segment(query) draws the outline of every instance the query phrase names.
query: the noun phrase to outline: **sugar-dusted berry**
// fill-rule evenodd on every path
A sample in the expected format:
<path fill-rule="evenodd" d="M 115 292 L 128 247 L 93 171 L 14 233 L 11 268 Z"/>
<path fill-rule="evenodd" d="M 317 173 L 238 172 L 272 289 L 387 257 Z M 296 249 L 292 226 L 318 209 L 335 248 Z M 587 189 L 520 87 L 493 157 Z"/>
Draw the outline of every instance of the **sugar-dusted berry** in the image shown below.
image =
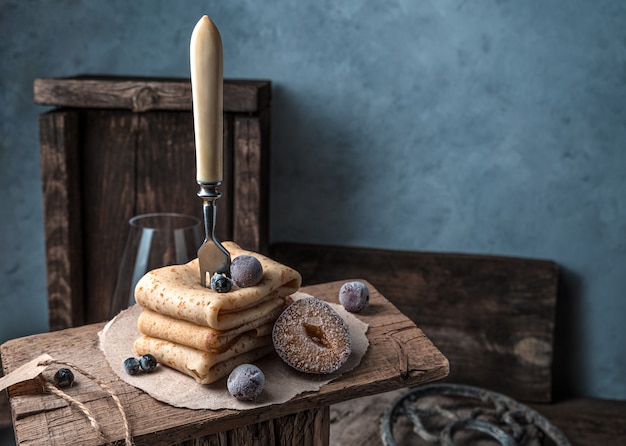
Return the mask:
<path fill-rule="evenodd" d="M 243 364 L 236 367 L 230 374 L 227 380 L 227 387 L 230 394 L 238 400 L 245 401 L 254 401 L 260 395 L 264 388 L 265 384 L 265 377 L 262 371 L 256 366 L 252 364 Z"/>
<path fill-rule="evenodd" d="M 370 296 L 368 288 L 364 283 L 357 281 L 347 282 L 341 287 L 339 293 L 339 301 L 348 312 L 357 313 L 361 311 L 368 305 Z"/>
<path fill-rule="evenodd" d="M 230 272 L 233 282 L 240 287 L 248 287 L 253 286 L 259 283 L 263 276 L 263 267 L 258 259 L 249 255 L 240 255 L 232 260 L 230 267 Z"/>

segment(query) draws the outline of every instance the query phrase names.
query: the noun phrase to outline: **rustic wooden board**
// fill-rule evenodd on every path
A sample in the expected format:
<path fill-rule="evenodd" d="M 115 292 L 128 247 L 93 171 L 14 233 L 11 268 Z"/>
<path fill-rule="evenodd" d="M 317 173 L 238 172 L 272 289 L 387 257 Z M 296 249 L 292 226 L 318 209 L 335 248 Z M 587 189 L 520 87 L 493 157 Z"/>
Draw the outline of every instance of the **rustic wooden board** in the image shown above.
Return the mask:
<path fill-rule="evenodd" d="M 261 148 L 268 145 L 269 133 L 269 110 L 264 112 L 258 117 L 237 116 L 234 120 L 233 179 L 240 191 L 234 196 L 233 207 L 237 213 L 237 220 L 233 226 L 233 238 L 244 248 L 267 253 L 268 243 L 269 175 L 263 173 L 269 173 L 269 153 Z"/>
<path fill-rule="evenodd" d="M 51 329 L 83 324 L 85 320 L 83 296 L 83 263 L 82 258 L 83 248 L 81 220 L 79 150 L 79 114 L 74 111 L 62 111 L 52 114 L 44 114 L 39 117 L 43 196 L 43 208 L 45 219 L 45 232 L 49 324 Z"/>
<path fill-rule="evenodd" d="M 11 424 L 11 417 L 7 393 L 6 391 L 0 391 L 0 429 Z M 0 376 L 2 376 L 1 372 Z"/>
<path fill-rule="evenodd" d="M 626 401 L 619 401 L 594 398 L 573 398 L 549 404 L 532 404 L 531 407 L 539 412 L 548 419 L 564 433 L 574 446 L 618 445 L 626 443 Z"/>
<path fill-rule="evenodd" d="M 39 78 L 34 80 L 34 99 L 37 104 L 65 107 L 131 110 L 137 112 L 152 110 L 167 110 L 190 111 L 192 107 L 190 79 L 176 78 L 169 79 L 144 77 L 90 76 L 80 76 L 68 78 Z M 258 112 L 269 107 L 271 92 L 271 82 L 266 80 L 244 80 L 224 79 L 224 101 L 223 108 L 225 113 L 235 112 L 240 113 Z"/>
<path fill-rule="evenodd" d="M 558 266 L 552 261 L 495 256 L 400 251 L 346 247 L 287 244 L 272 245 L 270 256 L 300 271 L 305 285 L 351 277 L 364 277 L 425 332 L 449 359 L 451 369 L 448 381 L 474 385 L 501 392 L 521 401 L 548 402 L 552 397 L 552 364 L 554 325 L 558 278 Z"/>
<path fill-rule="evenodd" d="M 245 411 L 228 410 L 212 411 L 174 408 L 155 400 L 143 392 L 119 380 L 110 368 L 98 346 L 97 333 L 104 325 L 98 324 L 11 340 L 0 347 L 5 374 L 44 352 L 57 359 L 69 361 L 88 371 L 107 383 L 115 390 L 127 411 L 136 444 L 160 445 L 177 443 L 310 410 L 323 408 L 332 404 L 362 396 L 375 394 L 444 378 L 448 372 L 448 361 L 415 324 L 402 314 L 370 284 L 371 302 L 368 310 L 358 317 L 369 325 L 368 337 L 370 346 L 360 365 L 355 369 L 321 388 L 319 392 L 301 394 L 284 404 Z M 75 443 L 85 445 L 99 444 L 98 438 L 82 414 L 56 396 L 42 394 L 33 386 L 12 386 L 10 393 L 15 429 L 19 443 L 36 445 Z M 67 392 L 89 406 L 101 423 L 103 430 L 113 438 L 122 438 L 123 432 L 120 417 L 111 399 L 95 384 L 79 378 L 79 383 Z M 338 290 L 344 281 L 306 287 L 301 290 L 337 304 Z M 324 425 L 328 415 L 323 411 L 314 413 L 312 418 L 302 414 L 306 420 L 317 419 L 317 425 Z"/>
<path fill-rule="evenodd" d="M 86 130 L 83 135 L 83 152 L 80 156 L 81 166 L 80 206 L 82 211 L 82 225 L 84 278 L 85 288 L 84 292 L 89 298 L 85 303 L 85 323 L 107 320 L 117 274 L 128 232 L 128 219 L 134 215 L 137 204 L 136 190 L 137 186 L 137 141 L 142 122 L 141 117 L 130 112 L 110 114 L 105 111 L 94 110 L 82 113 L 83 126 Z"/>

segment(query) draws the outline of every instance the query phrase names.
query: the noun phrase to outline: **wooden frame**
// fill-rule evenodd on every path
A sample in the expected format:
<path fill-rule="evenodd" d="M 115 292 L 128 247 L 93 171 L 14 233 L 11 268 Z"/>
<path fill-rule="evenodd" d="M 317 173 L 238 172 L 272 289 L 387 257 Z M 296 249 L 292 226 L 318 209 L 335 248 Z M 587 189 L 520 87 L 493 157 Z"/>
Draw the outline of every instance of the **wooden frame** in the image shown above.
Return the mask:
<path fill-rule="evenodd" d="M 85 76 L 65 79 L 36 79 L 34 83 L 35 103 L 58 107 L 39 116 L 45 228 L 47 277 L 50 329 L 54 330 L 107 320 L 119 262 L 127 234 L 127 220 L 134 215 L 152 212 L 178 212 L 201 217 L 201 201 L 196 195 L 198 187 L 195 181 L 195 154 L 191 108 L 191 88 L 189 79 L 173 79 Z M 220 190 L 224 196 L 218 201 L 217 235 L 222 240 L 234 240 L 245 248 L 264 253 L 268 246 L 268 178 L 271 82 L 261 80 L 224 80 L 224 181 Z"/>

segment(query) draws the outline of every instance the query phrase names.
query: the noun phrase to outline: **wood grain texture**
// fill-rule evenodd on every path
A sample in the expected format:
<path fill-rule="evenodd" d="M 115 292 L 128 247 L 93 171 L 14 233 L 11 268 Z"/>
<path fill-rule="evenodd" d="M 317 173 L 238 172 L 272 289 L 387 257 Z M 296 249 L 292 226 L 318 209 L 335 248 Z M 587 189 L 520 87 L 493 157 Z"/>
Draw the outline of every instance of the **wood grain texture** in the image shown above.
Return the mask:
<path fill-rule="evenodd" d="M 263 121 L 267 121 L 269 112 L 265 112 L 259 117 L 251 117 L 239 116 L 234 119 L 233 182 L 237 191 L 234 196 L 233 207 L 237 217 L 236 223 L 233 227 L 233 237 L 243 248 L 255 250 L 267 254 L 269 192 L 268 179 L 269 165 L 269 157 L 268 150 L 264 149 L 268 144 L 269 133 Z"/>
<path fill-rule="evenodd" d="M 573 446 L 588 446 L 624 444 L 626 440 L 626 401 L 619 401 L 594 398 L 573 398 L 549 404 L 532 404 L 531 407 L 541 413 L 563 432 L 570 440 Z"/>
<path fill-rule="evenodd" d="M 43 191 L 43 207 L 45 227 L 46 258 L 49 322 L 49 329 L 54 330 L 85 322 L 83 297 L 84 291 L 83 262 L 83 245 L 81 221 L 80 191 L 79 116 L 77 112 L 64 111 L 42 114 L 39 120 L 41 151 L 41 168 Z"/>
<path fill-rule="evenodd" d="M 156 401 L 142 391 L 123 382 L 115 376 L 98 347 L 97 333 L 105 324 L 90 325 L 8 341 L 0 347 L 5 374 L 45 351 L 54 358 L 69 361 L 88 371 L 110 385 L 120 398 L 128 414 L 135 443 L 139 445 L 179 444 L 185 441 L 211 436 L 213 442 L 198 444 L 221 444 L 220 433 L 282 417 L 294 416 L 289 421 L 273 427 L 275 437 L 302 439 L 305 443 L 294 442 L 286 444 L 324 444 L 329 415 L 320 409 L 336 403 L 354 398 L 417 385 L 445 377 L 448 372 L 448 361 L 415 324 L 402 314 L 372 286 L 370 310 L 358 316 L 369 325 L 368 337 L 370 346 L 360 365 L 355 369 L 323 387 L 317 392 L 304 393 L 283 404 L 244 411 L 228 410 L 212 411 L 175 408 Z M 17 438 L 21 444 L 41 445 L 75 443 L 88 446 L 101 443 L 82 414 L 54 395 L 43 394 L 35 386 L 15 387 L 9 388 Z M 78 377 L 77 384 L 67 391 L 74 397 L 87 404 L 97 417 L 103 429 L 111 438 L 120 439 L 123 434 L 119 415 L 112 401 L 96 384 Z M 303 288 L 302 291 L 335 303 L 343 281 Z M 392 339 L 409 340 L 399 352 L 393 346 Z M 314 414 L 301 412 L 314 410 Z"/>
<path fill-rule="evenodd" d="M 305 285 L 334 280 L 364 276 L 424 331 L 450 360 L 449 381 L 473 385 L 501 392 L 521 401 L 548 402 L 552 397 L 552 359 L 554 324 L 558 277 L 558 266 L 552 261 L 493 256 L 417 252 L 290 244 L 275 244 L 270 251 L 272 257 L 300 271 Z"/>
<path fill-rule="evenodd" d="M 3 391 L 0 391 L 0 428 L 10 425 L 12 421 L 11 418 L 10 410 L 7 393 L 4 389 Z M 1 372 L 0 376 L 2 376 Z"/>
<path fill-rule="evenodd" d="M 82 76 L 67 78 L 40 78 L 34 80 L 34 99 L 37 104 L 67 107 L 105 109 L 121 109 L 139 112 L 151 110 L 168 110 L 191 111 L 192 104 L 190 79 L 172 79 L 141 77 Z M 256 113 L 269 107 L 271 93 L 270 89 L 271 83 L 265 80 L 234 80 L 224 79 L 224 113 Z"/>
<path fill-rule="evenodd" d="M 82 236 L 84 240 L 84 251 L 83 255 L 85 294 L 90 297 L 85 302 L 85 323 L 107 320 L 116 279 L 128 232 L 128 219 L 134 215 L 137 208 L 137 145 L 142 121 L 140 115 L 129 112 L 112 114 L 105 111 L 92 110 L 83 112 L 83 148 L 80 170 L 82 175 L 80 204 L 82 211 Z"/>

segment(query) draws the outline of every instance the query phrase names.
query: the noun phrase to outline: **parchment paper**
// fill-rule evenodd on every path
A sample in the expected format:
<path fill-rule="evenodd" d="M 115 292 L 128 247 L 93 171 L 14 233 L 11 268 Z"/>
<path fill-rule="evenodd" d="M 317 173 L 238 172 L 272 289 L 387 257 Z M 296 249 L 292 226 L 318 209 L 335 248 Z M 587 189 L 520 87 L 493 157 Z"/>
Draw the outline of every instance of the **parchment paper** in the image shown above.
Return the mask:
<path fill-rule="evenodd" d="M 194 409 L 235 409 L 239 410 L 265 406 L 286 402 L 301 393 L 317 391 L 324 385 L 358 366 L 369 345 L 366 335 L 368 325 L 346 310 L 340 305 L 330 304 L 344 319 L 348 325 L 352 341 L 352 353 L 345 365 L 336 373 L 325 375 L 308 374 L 299 372 L 287 365 L 274 353 L 254 363 L 263 371 L 266 378 L 265 389 L 255 402 L 240 402 L 230 395 L 226 387 L 226 377 L 210 385 L 199 385 L 193 378 L 160 364 L 153 373 L 143 373 L 133 376 L 126 373 L 123 367 L 124 360 L 135 355 L 133 348 L 134 341 L 140 336 L 137 326 L 137 319 L 142 310 L 141 306 L 135 305 L 122 312 L 108 323 L 99 334 L 100 347 L 114 372 L 124 381 L 144 391 L 156 399 L 173 406 Z M 294 299 L 310 297 L 307 293 L 298 292 L 293 295 Z"/>

